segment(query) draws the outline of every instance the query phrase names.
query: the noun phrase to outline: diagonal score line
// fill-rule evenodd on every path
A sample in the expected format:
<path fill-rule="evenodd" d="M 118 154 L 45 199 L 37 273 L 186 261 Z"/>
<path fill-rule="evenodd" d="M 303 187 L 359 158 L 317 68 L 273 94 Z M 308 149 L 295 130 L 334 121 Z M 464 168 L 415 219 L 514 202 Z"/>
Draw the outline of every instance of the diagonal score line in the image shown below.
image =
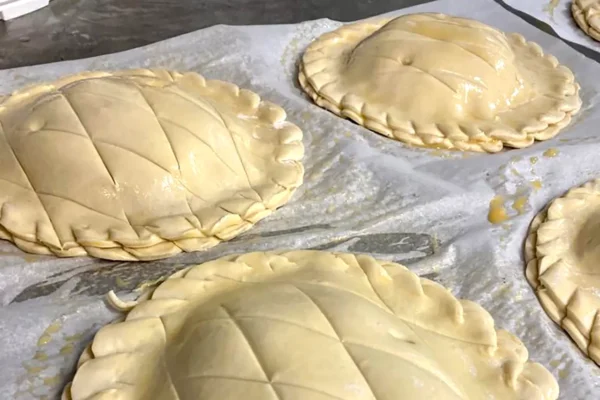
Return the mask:
<path fill-rule="evenodd" d="M 441 373 L 435 373 L 430 370 L 425 366 L 416 363 L 412 360 L 408 358 L 384 349 L 376 348 L 369 345 L 359 343 L 355 342 L 346 342 L 347 345 L 361 347 L 371 351 L 376 352 L 383 353 L 394 357 L 400 359 L 409 363 L 413 366 L 429 375 L 434 377 L 438 380 L 442 382 L 459 398 L 464 400 L 465 399 L 464 395 L 460 391 L 455 385 L 453 385 L 452 381 Z"/>
<path fill-rule="evenodd" d="M 87 128 L 78 112 L 65 92 L 60 92 L 60 93 L 67 103 L 75 115 L 83 129 L 93 146 L 110 179 L 115 187 L 119 187 L 118 186 L 110 170 L 104 160 L 95 142 L 94 141 L 90 132 Z M 134 227 L 133 226 L 122 204 L 121 205 L 123 214 L 130 226 Z"/>
<path fill-rule="evenodd" d="M 13 182 L 9 180 L 4 178 L 0 178 L 0 180 L 18 187 L 22 189 L 30 191 L 35 191 L 30 187 L 28 187 L 15 182 Z"/>
<path fill-rule="evenodd" d="M 272 385 L 275 385 L 287 387 L 304 390 L 317 394 L 328 397 L 335 400 L 347 400 L 332 394 L 313 388 L 301 385 L 284 382 L 278 382 L 280 381 L 276 382 L 273 382 Z"/>
<path fill-rule="evenodd" d="M 158 118 L 158 116 L 150 103 L 148 99 L 140 87 L 136 85 L 136 87 L 139 93 L 146 102 L 152 111 L 158 124 L 163 132 L 171 150 L 176 162 L 180 177 L 182 173 L 181 165 L 177 156 L 170 138 L 166 130 Z M 193 195 L 205 202 L 207 201 L 198 196 L 186 187 L 181 178 L 179 181 L 185 189 L 189 191 Z M 186 204 L 187 205 L 191 215 L 195 215 L 192 209 L 187 196 L 184 196 Z M 168 173 L 172 176 L 170 172 Z"/>
<path fill-rule="evenodd" d="M 256 379 L 246 378 L 234 376 L 214 375 L 191 375 L 179 377 L 174 380 L 178 381 L 196 379 L 215 379 L 235 381 L 261 384 L 270 385 L 271 383 L 267 381 Z M 227 319 L 226 317 L 222 319 Z"/>
<path fill-rule="evenodd" d="M 256 320 L 272 322 L 279 323 L 295 327 L 300 329 L 314 334 L 334 341 L 339 342 L 338 338 L 319 331 L 315 329 L 304 326 L 297 323 L 278 318 L 262 316 L 237 316 L 235 317 L 232 316 L 228 317 L 218 317 L 199 320 L 195 322 L 195 325 L 206 322 L 219 321 L 226 321 L 232 319 L 236 321 L 240 321 L 249 320 L 249 321 Z"/>
<path fill-rule="evenodd" d="M 79 122 L 92 144 L 100 161 L 104 167 L 110 179 L 116 187 L 117 186 L 116 182 L 109 169 L 92 138 L 91 134 L 84 123 L 81 117 L 77 111 L 69 98 L 65 92 L 61 92 L 62 97 L 63 97 L 75 115 Z"/>
<path fill-rule="evenodd" d="M 84 95 L 100 97 L 115 100 L 129 104 L 135 107 L 148 113 L 153 114 L 153 111 L 137 103 L 137 102 L 116 96 L 108 95 L 109 94 L 87 91 L 85 92 L 81 92 L 77 93 L 80 95 Z"/>
<path fill-rule="evenodd" d="M 233 317 L 229 310 L 225 306 L 221 304 L 221 308 L 226 314 L 237 329 L 244 339 L 249 349 L 253 355 L 261 370 L 266 379 L 270 382 L 270 378 L 265 369 L 261 361 L 253 347 L 246 333 L 242 328 L 238 322 Z M 273 391 L 273 392 L 278 400 L 283 400 L 272 385 L 269 385 Z"/>
<path fill-rule="evenodd" d="M 92 208 L 84 204 L 69 198 L 54 194 L 38 191 L 38 195 L 45 196 L 54 197 L 60 199 L 64 201 L 67 201 L 80 206 L 89 210 L 95 212 L 99 214 L 116 220 L 122 222 L 127 223 L 131 226 L 132 226 L 129 222 L 128 220 L 123 220 L 117 217 Z"/>
<path fill-rule="evenodd" d="M 328 317 L 324 312 L 320 306 L 315 302 L 315 300 L 304 291 L 298 287 L 294 285 L 293 287 L 306 298 L 309 302 L 313 304 L 314 306 L 326 320 L 332 330 L 336 335 L 346 353 L 350 359 L 354 364 L 357 370 L 362 377 L 368 388 L 373 398 L 373 399 L 377 400 L 374 390 L 356 361 L 350 353 L 343 340 L 340 336 L 338 332 Z"/>
<path fill-rule="evenodd" d="M 254 383 L 266 385 L 275 385 L 292 388 L 305 390 L 317 394 L 328 397 L 335 400 L 346 400 L 336 396 L 323 391 L 318 390 L 313 388 L 301 385 L 284 382 L 274 382 L 264 381 L 256 379 L 244 378 L 235 376 L 213 375 L 191 375 L 185 377 L 177 378 L 178 381 L 182 380 L 209 379 L 232 381 L 240 382 L 245 383 Z"/>
<path fill-rule="evenodd" d="M 262 198 L 259 193 L 255 190 L 253 185 L 251 184 L 248 173 L 247 168 L 246 168 L 240 152 L 234 137 L 231 129 L 227 123 L 226 122 L 224 118 L 221 118 L 222 121 L 227 131 L 228 132 L 237 155 L 239 159 L 247 181 L 249 188 L 253 190 L 260 199 L 264 202 Z"/>
<path fill-rule="evenodd" d="M 456 43 L 440 39 L 425 35 L 412 32 L 412 34 L 410 37 L 403 39 L 406 41 L 424 41 L 443 42 L 441 43 L 452 45 L 460 48 L 466 52 L 471 54 L 480 59 L 485 63 L 495 70 L 494 66 L 489 62 L 477 54 L 472 52 L 461 46 L 456 44 Z M 389 39 L 385 40 L 381 40 L 380 42 L 394 42 L 399 41 L 396 39 Z M 480 28 L 473 28 L 478 30 Z"/>
<path fill-rule="evenodd" d="M 89 139 L 88 135 L 84 135 L 74 132 L 67 130 L 58 129 L 48 128 L 44 126 L 43 128 L 37 131 L 31 132 L 23 132 L 30 135 L 34 135 L 38 133 L 45 132 L 52 132 L 68 134 L 80 137 L 87 140 Z"/>
<path fill-rule="evenodd" d="M 364 295 L 354 291 L 340 287 L 332 286 L 325 285 L 321 283 L 311 282 L 305 281 L 307 282 L 301 282 L 302 285 L 315 286 L 321 287 L 340 292 L 345 292 L 343 293 L 351 294 L 364 300 L 376 306 L 382 310 L 390 314 L 395 314 L 391 310 L 387 308 L 387 304 L 383 303 L 384 305 L 378 303 L 372 299 L 370 299 Z"/>
<path fill-rule="evenodd" d="M 170 138 L 165 128 L 159 119 L 156 113 L 149 100 L 143 92 L 143 91 L 140 87 L 136 85 L 138 92 L 151 109 L 155 117 L 156 121 L 160 127 L 168 143 L 174 158 L 177 164 L 177 167 L 180 175 L 178 180 L 183 187 L 190 193 L 196 197 L 207 203 L 207 201 L 193 192 L 183 183 L 182 176 L 182 171 L 180 162 L 177 156 Z M 185 195 L 185 201 L 191 214 L 195 215 L 189 202 L 189 199 Z M 170 172 L 168 173 L 172 176 Z"/>
<path fill-rule="evenodd" d="M 455 94 L 457 94 L 457 90 L 453 88 L 447 83 L 442 80 L 431 73 L 413 65 L 405 64 L 401 63 L 399 60 L 392 57 L 382 56 L 383 55 L 370 54 L 371 57 L 376 58 L 388 60 L 398 63 L 402 67 L 412 69 L 420 72 L 427 76 L 432 78 L 440 83 L 451 91 Z"/>
<path fill-rule="evenodd" d="M 194 134 L 191 130 L 180 124 L 170 119 L 162 117 L 156 116 L 159 121 L 166 122 L 171 124 L 181 129 L 185 132 L 189 134 L 193 137 L 198 141 L 203 144 L 211 150 L 215 155 L 229 170 L 235 174 L 237 174 L 235 170 L 224 161 L 212 147 L 212 146 L 201 138 Z"/>
<path fill-rule="evenodd" d="M 495 72 L 496 70 L 496 69 L 492 63 L 487 60 L 486 60 L 481 56 L 466 48 L 454 42 L 445 42 L 457 47 L 481 60 L 486 64 L 490 66 Z"/>
<path fill-rule="evenodd" d="M 4 129 L 1 120 L 0 122 L 0 130 L 6 142 L 6 144 L 15 159 L 27 181 L 32 190 L 39 202 L 41 207 L 45 213 L 52 228 L 59 242 L 61 242 L 58 232 L 52 220 L 46 207 L 37 193 L 28 175 L 16 153 L 12 146 Z M 37 232 L 36 233 L 36 239 L 37 237 Z M 35 229 L 37 230 L 37 225 Z M 42 242 L 41 243 L 46 244 Z"/>
<path fill-rule="evenodd" d="M 199 107 L 208 112 L 221 122 L 229 134 L 241 164 L 242 168 L 244 171 L 249 188 L 253 190 L 260 199 L 264 202 L 262 198 L 254 188 L 251 183 L 249 177 L 248 173 L 232 133 L 232 131 L 222 116 L 214 106 L 208 102 L 207 103 L 212 108 L 208 109 L 203 105 L 188 96 L 183 94 L 178 91 L 173 91 L 172 93 L 184 100 L 188 101 L 190 103 Z"/>

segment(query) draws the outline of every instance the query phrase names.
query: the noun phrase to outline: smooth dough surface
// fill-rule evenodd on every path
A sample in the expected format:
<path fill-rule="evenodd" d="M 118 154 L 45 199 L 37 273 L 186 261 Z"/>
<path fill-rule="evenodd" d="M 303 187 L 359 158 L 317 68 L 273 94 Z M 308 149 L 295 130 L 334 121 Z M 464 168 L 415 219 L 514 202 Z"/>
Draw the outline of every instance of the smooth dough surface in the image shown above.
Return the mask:
<path fill-rule="evenodd" d="M 230 256 L 180 271 L 161 284 L 148 299 L 137 304 L 128 314 L 125 321 L 101 328 L 80 359 L 73 382 L 65 389 L 63 399 L 74 400 L 92 399 L 219 400 L 237 399 L 258 400 L 360 400 L 557 399 L 559 387 L 551 374 L 541 365 L 527 361 L 528 353 L 522 343 L 508 332 L 495 329 L 491 316 L 474 302 L 456 299 L 447 289 L 429 280 L 420 278 L 401 265 L 375 260 L 369 256 L 310 251 L 291 251 Z"/>
<path fill-rule="evenodd" d="M 581 107 L 579 88 L 571 71 L 558 63 L 555 57 L 545 54 L 538 44 L 526 41 L 520 34 L 506 34 L 477 21 L 440 14 L 410 14 L 392 19 L 373 19 L 346 25 L 315 40 L 306 50 L 300 64 L 299 81 L 302 87 L 318 105 L 381 134 L 418 146 L 477 151 L 498 152 L 505 146 L 521 148 L 531 145 L 535 140 L 544 140 L 555 136 Z"/>
<path fill-rule="evenodd" d="M 526 274 L 528 280 L 535 290 L 542 305 L 550 317 L 567 332 L 584 353 L 600 365 L 600 180 L 597 179 L 577 188 L 572 189 L 564 196 L 555 200 L 535 218 L 531 225 L 525 248 Z"/>
<path fill-rule="evenodd" d="M 571 9 L 573 17 L 577 24 L 584 32 L 595 40 L 600 41 L 600 0 L 573 0 L 571 4 Z"/>
<path fill-rule="evenodd" d="M 303 179 L 303 168 L 300 162 L 303 155 L 302 131 L 287 121 L 285 111 L 278 106 L 261 100 L 258 95 L 226 82 L 206 80 L 196 73 L 182 73 L 160 70 L 130 70 L 117 72 L 87 72 L 23 89 L 0 101 L 0 237 L 12 241 L 24 251 L 65 257 L 86 255 L 117 260 L 145 260 L 163 258 L 185 251 L 203 250 L 238 235 L 288 201 Z"/>

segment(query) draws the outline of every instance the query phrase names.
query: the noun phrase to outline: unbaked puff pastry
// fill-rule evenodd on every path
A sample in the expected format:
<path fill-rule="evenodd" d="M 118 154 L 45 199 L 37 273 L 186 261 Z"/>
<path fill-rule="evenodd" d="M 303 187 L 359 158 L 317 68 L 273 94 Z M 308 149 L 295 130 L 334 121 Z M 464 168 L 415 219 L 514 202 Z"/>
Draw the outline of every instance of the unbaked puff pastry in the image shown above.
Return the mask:
<path fill-rule="evenodd" d="M 555 200 L 533 220 L 525 246 L 526 272 L 527 279 L 533 287 L 543 307 L 551 318 L 567 332 L 584 353 L 600 365 L 600 178 L 577 188 L 572 189 L 564 196 Z"/>
<path fill-rule="evenodd" d="M 260 99 L 258 95 L 226 82 L 206 80 L 196 73 L 180 73 L 161 70 L 130 70 L 119 72 L 88 72 L 64 78 L 53 83 L 35 85 L 14 93 L 0 101 L 0 237 L 12 241 L 24 251 L 65 257 L 86 255 L 115 260 L 147 260 L 167 257 L 181 252 L 204 250 L 241 233 L 288 201 L 303 179 L 301 130 L 287 121 L 283 108 Z"/>
<path fill-rule="evenodd" d="M 491 316 L 474 302 L 457 299 L 445 288 L 429 280 L 420 278 L 401 265 L 375 260 L 369 256 L 310 251 L 293 251 L 284 253 L 255 253 L 227 257 L 183 270 L 173 275 L 158 287 L 148 300 L 139 302 L 127 315 L 124 321 L 101 328 L 80 359 L 73 381 L 64 389 L 63 400 L 101 399 L 210 400 L 244 399 L 249 400 L 380 400 L 557 399 L 559 387 L 551 374 L 541 365 L 527 361 L 528 353 L 522 343 L 508 332 L 495 329 Z"/>
<path fill-rule="evenodd" d="M 584 32 L 595 40 L 600 41 L 600 0 L 574 0 L 571 4 L 571 9 L 573 17 L 577 24 Z"/>
<path fill-rule="evenodd" d="M 381 134 L 417 146 L 475 151 L 498 152 L 505 146 L 520 148 L 533 144 L 535 140 L 545 140 L 554 136 L 571 121 L 571 117 L 580 109 L 579 86 L 568 68 L 559 64 L 555 57 L 544 53 L 540 46 L 517 34 L 507 34 L 477 21 L 440 14 L 411 14 L 392 19 L 373 19 L 346 25 L 322 36 L 309 45 L 300 62 L 299 81 L 303 89 L 318 105 Z"/>

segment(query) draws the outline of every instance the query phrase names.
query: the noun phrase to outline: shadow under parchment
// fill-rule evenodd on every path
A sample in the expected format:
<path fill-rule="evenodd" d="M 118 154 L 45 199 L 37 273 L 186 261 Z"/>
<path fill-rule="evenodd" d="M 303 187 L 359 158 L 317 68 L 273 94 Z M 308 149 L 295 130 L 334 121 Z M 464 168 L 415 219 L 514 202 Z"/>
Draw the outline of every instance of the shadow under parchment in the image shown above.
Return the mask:
<path fill-rule="evenodd" d="M 50 276 L 47 280 L 27 287 L 14 298 L 10 303 L 18 303 L 28 300 L 51 295 L 64 286 L 68 281 L 77 280 L 68 294 L 72 296 L 78 295 L 91 296 L 103 295 L 112 290 L 122 292 L 131 292 L 146 282 L 153 282 L 167 277 L 186 266 L 198 264 L 175 263 L 169 259 L 159 261 L 132 263 L 123 262 L 113 263 L 108 263 L 100 261 L 95 265 L 82 267 L 82 272 L 71 271 Z M 314 250 L 324 250 L 341 252 L 364 253 L 398 262 L 408 263 L 432 255 L 439 246 L 436 239 L 429 235 L 416 233 L 378 233 L 352 236 L 336 240 L 310 248 Z M 234 239 L 230 243 L 242 243 L 251 241 L 261 237 L 272 237 L 333 228 L 327 224 L 316 224 L 297 228 L 254 234 L 250 234 Z M 205 261 L 215 258 L 208 256 Z"/>

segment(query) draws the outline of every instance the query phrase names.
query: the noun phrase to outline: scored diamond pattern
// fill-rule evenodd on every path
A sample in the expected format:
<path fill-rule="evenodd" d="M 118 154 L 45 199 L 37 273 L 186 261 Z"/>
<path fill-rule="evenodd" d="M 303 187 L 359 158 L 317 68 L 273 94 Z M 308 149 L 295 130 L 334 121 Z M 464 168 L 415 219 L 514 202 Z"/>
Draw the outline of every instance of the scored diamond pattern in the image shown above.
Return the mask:
<path fill-rule="evenodd" d="M 184 251 L 203 250 L 244 231 L 288 200 L 290 193 L 302 182 L 300 131 L 291 124 L 274 124 L 285 119 L 285 113 L 278 107 L 260 100 L 256 94 L 214 81 L 207 81 L 197 74 L 169 74 L 149 70 L 139 75 L 134 72 L 85 74 L 32 88 L 31 96 L 17 95 L 6 100 L 0 113 L 0 175 L 0 201 L 3 235 L 26 251 L 63 256 L 90 255 L 118 260 L 139 260 L 163 258 Z"/>

